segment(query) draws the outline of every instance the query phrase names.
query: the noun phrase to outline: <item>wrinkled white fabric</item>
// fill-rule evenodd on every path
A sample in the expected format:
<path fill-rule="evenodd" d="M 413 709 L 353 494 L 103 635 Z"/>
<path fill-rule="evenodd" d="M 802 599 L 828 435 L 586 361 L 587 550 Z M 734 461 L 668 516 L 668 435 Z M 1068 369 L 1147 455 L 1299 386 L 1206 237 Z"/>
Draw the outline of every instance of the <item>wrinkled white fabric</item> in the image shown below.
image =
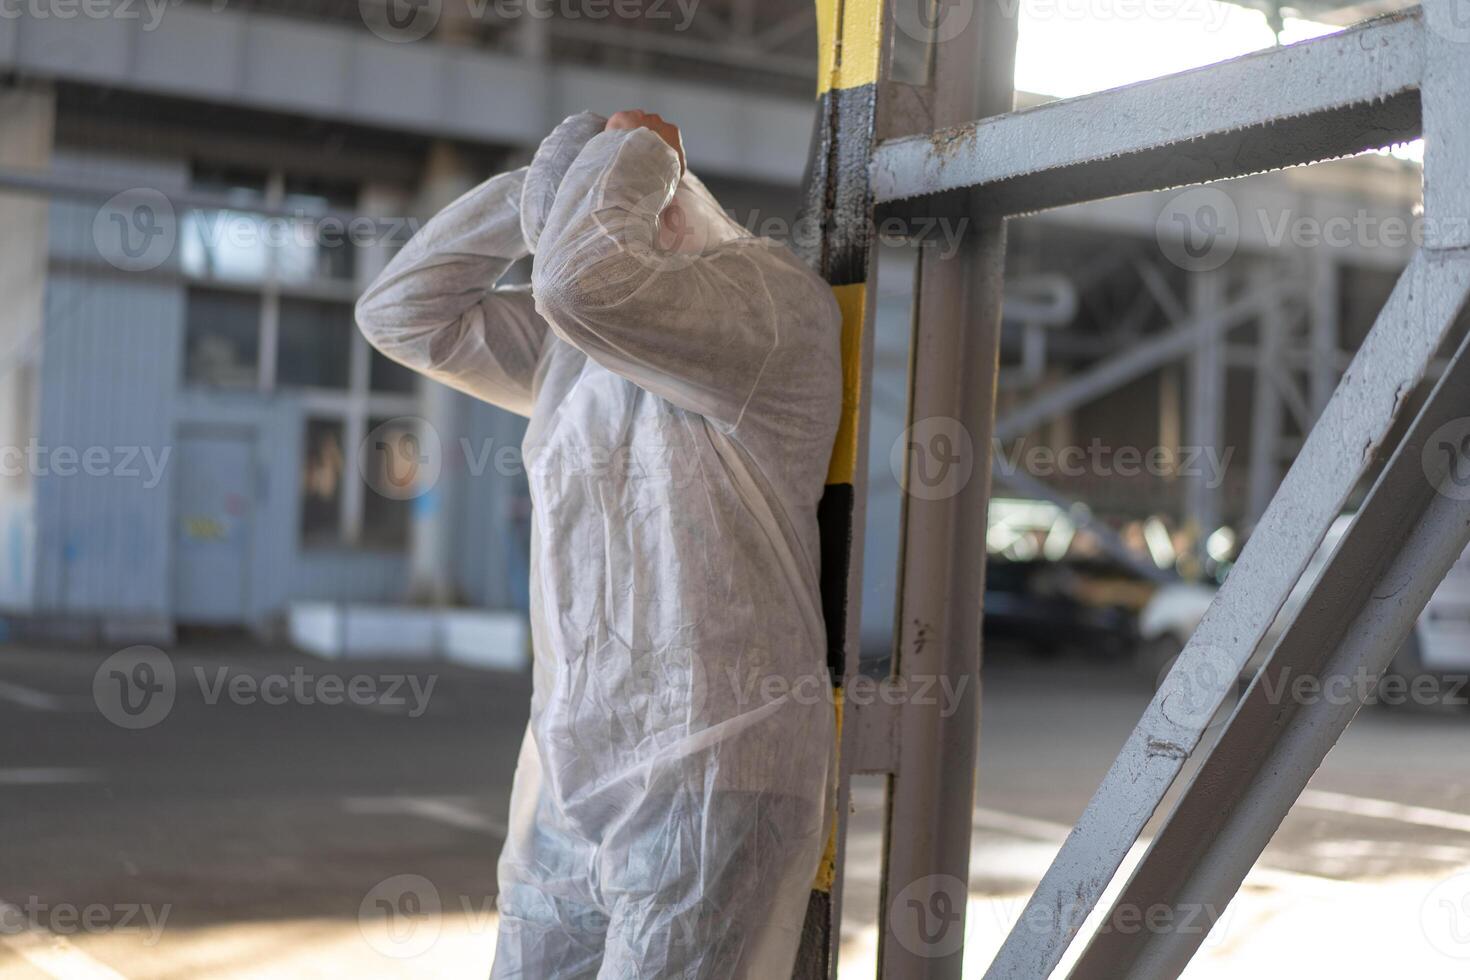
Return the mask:
<path fill-rule="evenodd" d="M 556 193 L 566 174 L 587 143 L 604 129 L 607 119 L 590 112 L 582 112 L 569 117 L 557 126 L 540 144 L 527 170 L 521 194 L 520 215 L 523 234 L 529 250 L 534 252 L 556 197 Z"/>
<path fill-rule="evenodd" d="M 539 234 L 531 288 L 490 288 L 526 247 L 519 208 L 525 172 L 497 176 L 450 205 L 415 236 L 359 301 L 358 320 L 369 340 L 386 355 L 474 396 L 531 417 L 523 445 L 534 506 L 532 561 L 533 701 L 512 794 L 510 830 L 499 864 L 501 922 L 493 978 L 537 980 L 580 978 L 777 978 L 790 976 L 810 889 L 823 846 L 834 733 L 819 596 L 817 509 L 840 410 L 839 315 L 829 288 L 782 245 L 745 234 L 691 175 L 680 179 L 677 155 L 650 130 L 598 134 L 583 147 L 561 181 Z"/>

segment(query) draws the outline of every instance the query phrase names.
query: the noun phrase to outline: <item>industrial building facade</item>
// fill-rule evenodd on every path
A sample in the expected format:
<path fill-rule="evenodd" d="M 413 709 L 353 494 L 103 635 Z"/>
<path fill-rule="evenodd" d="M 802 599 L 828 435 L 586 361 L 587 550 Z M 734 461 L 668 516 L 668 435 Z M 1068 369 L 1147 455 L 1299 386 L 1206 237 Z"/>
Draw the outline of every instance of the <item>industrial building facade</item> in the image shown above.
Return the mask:
<path fill-rule="evenodd" d="M 512 604 L 513 569 L 486 567 L 487 556 L 519 554 L 495 536 L 513 532 L 513 480 L 482 480 L 474 504 L 457 491 L 462 465 L 422 497 L 400 501 L 373 491 L 355 469 L 358 449 L 380 423 L 423 413 L 417 380 L 367 347 L 352 323 L 352 305 L 377 241 L 340 236 L 309 215 L 328 207 L 354 211 L 382 185 L 302 157 L 300 170 L 266 144 L 245 155 L 260 167 L 231 166 L 200 131 L 170 152 L 110 144 L 91 126 L 98 116 L 69 102 L 89 93 L 47 86 L 7 91 L 6 129 L 31 126 L 39 153 L 29 164 L 58 178 L 118 187 L 124 196 L 109 203 L 58 196 L 6 203 L 29 216 L 36 231 L 7 246 L 44 248 L 43 273 L 12 308 L 11 437 L 5 498 L 5 566 L 0 592 L 11 611 L 126 631 L 168 634 L 176 622 L 264 627 L 293 598 L 387 601 L 404 598 L 413 515 L 442 507 L 464 542 L 449 576 L 456 593 L 477 604 Z M 479 406 L 455 403 L 446 437 L 473 447 L 518 441 L 514 420 Z M 185 189 L 241 205 L 241 210 L 177 206 L 156 188 Z M 275 206 L 275 218 L 249 210 Z M 385 157 L 365 148 L 366 161 Z"/>
<path fill-rule="evenodd" d="M 240 625 L 268 631 L 293 600 L 395 603 L 415 598 L 503 609 L 523 608 L 528 507 L 518 469 L 520 420 L 413 378 L 367 347 L 351 323 L 355 295 L 417 224 L 483 176 L 524 161 L 542 134 L 571 111 L 649 104 L 684 126 L 692 165 L 753 231 L 791 235 L 814 110 L 766 57 L 760 84 L 739 88 L 736 56 L 693 41 L 603 65 L 576 61 L 577 27 L 560 23 L 551 49 L 537 41 L 548 25 L 528 19 L 488 44 L 386 37 L 354 5 L 188 4 L 169 8 L 156 24 L 119 18 L 71 25 L 30 17 L 0 19 L 0 212 L 8 226 L 0 323 L 0 611 L 21 620 L 129 635 L 168 636 L 178 624 Z M 1414 245 L 1352 236 L 1334 248 L 1305 247 L 1297 223 L 1411 221 L 1419 187 L 1414 166 L 1381 156 L 1237 181 L 1218 189 L 1130 196 L 1012 220 L 995 473 L 999 496 L 1050 500 L 1074 518 L 1073 499 L 1120 521 L 1171 513 L 1180 527 L 1250 529 Z M 863 634 L 880 647 L 892 625 L 899 491 L 888 448 L 901 438 L 907 371 L 910 249 L 886 244 L 876 322 Z M 1100 442 L 1113 449 L 1230 448 L 1220 472 L 1116 473 L 1037 471 L 1028 452 Z M 408 415 L 430 420 L 441 474 L 430 492 L 402 501 L 374 490 L 371 434 Z M 1169 250 L 1171 218 L 1187 223 L 1224 198 L 1236 212 L 1229 269 L 1206 269 L 1215 257 Z M 1087 379 L 1144 340 L 1159 341 L 1159 356 L 1100 386 Z M 666 58 L 707 62 L 700 80 L 661 84 Z M 1001 526 L 991 545 L 1002 553 L 1014 543 Z"/>
<path fill-rule="evenodd" d="M 32 11 L 0 19 L 0 166 L 6 171 L 0 204 L 7 226 L 0 355 L 4 457 L 0 467 L 0 609 L 13 618 L 84 635 L 168 637 L 179 623 L 272 628 L 291 600 L 316 599 L 387 603 L 413 598 L 512 609 L 524 606 L 528 509 L 517 457 L 521 420 L 425 383 L 369 348 L 352 323 L 353 301 L 390 253 L 440 206 L 490 173 L 525 162 L 541 136 L 570 111 L 652 99 L 649 76 L 627 70 L 555 65 L 519 50 L 395 37 L 350 4 L 239 9 L 185 3 L 157 17 L 56 18 Z M 800 176 L 809 124 L 804 101 L 775 95 L 743 95 L 705 85 L 680 87 L 695 165 L 719 188 L 721 177 L 793 189 Z M 375 490 L 359 452 L 382 423 L 407 417 L 427 419 L 439 441 L 439 479 L 406 501 Z M 520 34 L 545 27 L 529 18 Z"/>

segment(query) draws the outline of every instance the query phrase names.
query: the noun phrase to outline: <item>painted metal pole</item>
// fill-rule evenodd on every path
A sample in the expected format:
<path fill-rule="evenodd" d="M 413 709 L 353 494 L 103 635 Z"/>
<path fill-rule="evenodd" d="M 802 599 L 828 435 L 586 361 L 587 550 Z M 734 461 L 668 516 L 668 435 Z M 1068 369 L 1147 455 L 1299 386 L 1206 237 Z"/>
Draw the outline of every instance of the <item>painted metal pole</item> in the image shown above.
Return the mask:
<path fill-rule="evenodd" d="M 817 0 L 819 59 L 816 116 L 795 245 L 831 286 L 842 315 L 843 408 L 818 517 L 821 536 L 821 585 L 839 748 L 830 809 L 831 836 L 810 894 L 794 976 L 800 980 L 836 980 L 842 900 L 842 877 L 850 780 L 854 757 L 854 727 L 847 722 L 843 693 L 858 668 L 863 559 L 863 532 L 866 498 L 868 403 L 871 393 L 873 304 L 868 283 L 877 273 L 870 237 L 872 201 L 867 168 L 875 138 L 877 94 L 884 63 L 884 0 Z M 814 224 L 820 236 L 806 234 Z"/>
<path fill-rule="evenodd" d="M 880 954 L 884 978 L 960 978 L 978 740 L 981 633 L 985 546 L 990 477 L 990 437 L 998 353 L 1003 225 L 996 219 L 971 229 L 957 255 L 944 259 L 921 257 L 908 429 L 905 433 L 904 507 L 895 673 L 903 691 L 954 692 L 956 696 L 916 698 L 904 703 L 898 717 L 897 763 L 890 790 Z"/>
<path fill-rule="evenodd" d="M 1188 411 L 1186 434 L 1190 451 L 1224 451 L 1225 363 L 1223 338 L 1217 333 L 1202 336 L 1189 361 Z M 1196 534 L 1192 546 L 1195 569 L 1202 567 L 1205 556 L 1207 537 L 1221 524 L 1221 487 L 1210 486 L 1203 470 L 1186 475 L 1186 519 Z M 1189 283 L 1189 300 L 1192 314 L 1197 318 L 1224 306 L 1227 298 L 1227 268 L 1192 273 Z"/>
<path fill-rule="evenodd" d="M 921 247 L 914 314 L 908 424 L 901 447 L 904 463 L 899 596 L 893 670 L 901 690 L 911 694 L 896 718 L 896 767 L 890 783 L 879 952 L 882 977 L 906 980 L 957 980 L 961 976 L 978 743 L 981 624 L 1005 249 L 1004 219 L 976 200 L 956 254 L 942 257 L 934 247 Z M 927 101 L 936 127 L 1010 109 L 1016 24 L 995 5 L 983 5 L 955 37 L 936 32 Z"/>
<path fill-rule="evenodd" d="M 1338 382 L 1338 363 L 1340 356 L 1340 284 L 1339 267 L 1332 249 L 1316 248 L 1308 258 L 1309 297 L 1308 302 L 1308 345 L 1310 353 L 1309 405 L 1313 423 L 1320 416 Z"/>
<path fill-rule="evenodd" d="M 1265 304 L 1258 319 L 1256 347 L 1254 353 L 1254 384 L 1246 525 L 1254 526 L 1264 512 L 1276 490 L 1280 476 L 1280 442 L 1284 404 L 1281 386 L 1289 380 L 1279 376 L 1288 323 L 1280 304 Z M 1252 292 L 1265 283 L 1265 268 L 1252 269 L 1250 284 Z M 1221 397 L 1223 414 L 1224 391 L 1222 385 Z"/>

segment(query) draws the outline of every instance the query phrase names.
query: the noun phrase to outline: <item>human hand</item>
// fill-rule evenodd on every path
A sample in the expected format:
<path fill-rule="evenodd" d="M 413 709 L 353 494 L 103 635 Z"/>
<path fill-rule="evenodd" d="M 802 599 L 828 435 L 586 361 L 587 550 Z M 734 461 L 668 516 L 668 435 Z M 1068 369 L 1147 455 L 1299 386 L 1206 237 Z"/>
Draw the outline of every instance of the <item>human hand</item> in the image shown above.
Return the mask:
<path fill-rule="evenodd" d="M 656 114 L 637 110 L 622 110 L 610 116 L 603 131 L 626 130 L 641 128 L 650 129 L 675 150 L 679 160 L 681 177 L 687 169 L 687 165 L 680 132 L 677 126 L 667 122 Z"/>

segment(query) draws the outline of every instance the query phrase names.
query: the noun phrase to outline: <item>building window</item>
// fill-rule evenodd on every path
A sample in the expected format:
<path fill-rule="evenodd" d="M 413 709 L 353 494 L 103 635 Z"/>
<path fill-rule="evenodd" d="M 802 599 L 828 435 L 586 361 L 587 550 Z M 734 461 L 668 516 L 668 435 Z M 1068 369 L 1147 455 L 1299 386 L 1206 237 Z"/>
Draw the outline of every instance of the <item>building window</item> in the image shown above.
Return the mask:
<path fill-rule="evenodd" d="M 396 462 L 387 446 L 364 446 L 360 451 L 367 454 L 361 465 L 368 471 L 363 474 L 369 486 L 364 502 L 361 542 L 364 546 L 393 550 L 407 547 L 411 499 L 397 499 L 376 489 L 411 484 L 417 474 L 400 466 L 395 473 L 388 468 Z M 374 418 L 369 420 L 369 430 L 390 443 L 401 437 L 417 438 L 408 425 L 389 418 Z"/>
<path fill-rule="evenodd" d="M 371 350 L 371 356 L 369 387 L 372 392 L 391 394 L 411 394 L 415 389 L 417 377 L 413 371 L 385 357 L 375 350 Z"/>
<path fill-rule="evenodd" d="M 269 229 L 266 218 L 251 209 L 268 203 L 271 179 L 268 173 L 232 168 L 195 168 L 192 188 L 238 206 L 187 210 L 180 218 L 180 260 L 185 275 L 199 280 L 256 283 L 265 281 L 270 275 L 270 254 L 267 247 Z"/>
<path fill-rule="evenodd" d="M 321 219 L 290 218 L 290 235 L 283 236 L 285 243 L 277 252 L 276 261 L 279 278 L 285 282 L 310 282 L 324 280 L 352 281 L 356 274 L 356 251 L 347 225 L 337 216 L 352 212 L 357 207 L 357 188 L 349 183 L 288 176 L 283 179 L 283 202 L 287 211 L 293 215 L 328 215 Z"/>
<path fill-rule="evenodd" d="M 185 376 L 188 383 L 213 387 L 234 388 L 253 388 L 257 386 L 260 343 L 261 298 L 258 294 L 190 286 L 186 295 L 186 325 Z"/>
<path fill-rule="evenodd" d="M 284 297 L 280 302 L 277 347 L 276 383 L 281 386 L 307 387 L 344 390 L 348 388 L 351 350 L 356 334 L 351 306 L 337 302 Z"/>
<path fill-rule="evenodd" d="M 346 543 L 342 518 L 343 489 L 345 481 L 347 458 L 344 446 L 344 423 L 339 420 L 313 418 L 306 421 L 302 465 L 300 540 L 304 546 L 340 545 Z"/>
<path fill-rule="evenodd" d="M 301 464 L 299 539 L 302 547 L 358 547 L 403 551 L 408 540 L 409 504 L 378 495 L 357 472 L 356 453 L 369 431 L 381 421 L 417 414 L 417 376 L 374 351 L 355 328 L 352 314 L 362 269 L 348 218 L 357 207 L 358 190 L 352 183 L 211 166 L 195 168 L 193 188 L 215 199 L 209 208 L 194 208 L 181 214 L 181 262 L 187 285 L 183 374 L 188 385 L 262 392 L 290 391 L 306 407 Z"/>

